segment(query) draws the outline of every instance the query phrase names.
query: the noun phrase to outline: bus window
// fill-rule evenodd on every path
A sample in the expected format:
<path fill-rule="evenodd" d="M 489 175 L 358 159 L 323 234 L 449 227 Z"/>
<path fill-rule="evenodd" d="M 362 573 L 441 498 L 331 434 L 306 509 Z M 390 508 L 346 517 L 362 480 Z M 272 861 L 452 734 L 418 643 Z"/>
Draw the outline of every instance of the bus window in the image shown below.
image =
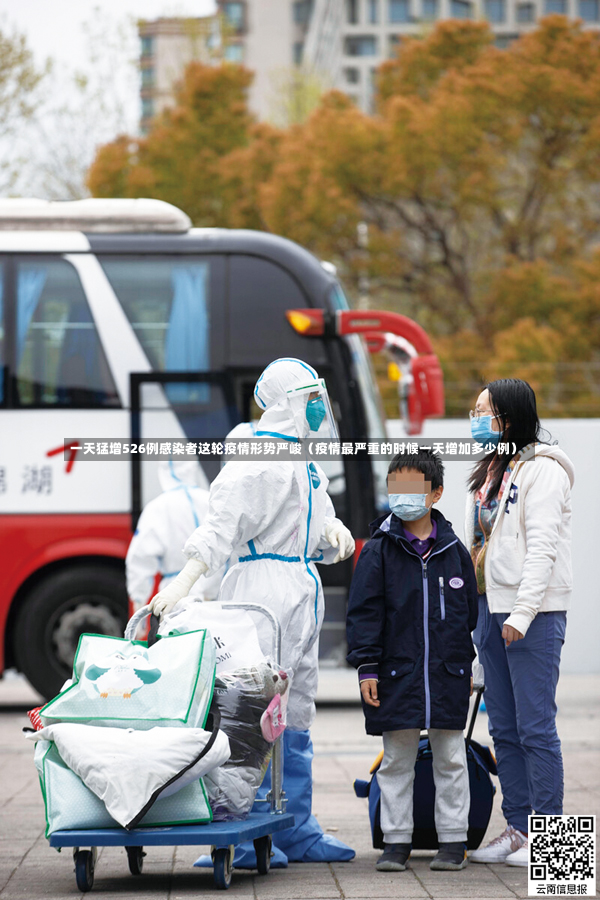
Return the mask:
<path fill-rule="evenodd" d="M 211 367 L 210 312 L 211 268 L 210 262 L 197 257 L 176 257 L 100 258 L 101 264 L 153 368 L 158 371 L 209 371 Z M 206 403 L 209 391 L 207 384 L 187 384 L 166 386 L 166 392 L 172 404 Z"/>
<path fill-rule="evenodd" d="M 238 367 L 248 366 L 261 371 L 265 363 L 280 356 L 299 357 L 318 368 L 326 363 L 322 341 L 313 338 L 309 342 L 290 327 L 285 315 L 286 310 L 308 306 L 307 298 L 291 275 L 281 267 L 263 258 L 233 254 L 230 258 L 229 321 L 229 364 Z"/>
<path fill-rule="evenodd" d="M 74 268 L 64 260 L 16 261 L 16 339 L 15 343 L 16 387 L 15 406 L 55 406 L 77 408 L 119 407 L 120 403 L 80 280 Z"/>
<path fill-rule="evenodd" d="M 387 435 L 383 408 L 376 385 L 376 377 L 368 353 L 360 335 L 348 335 L 345 339 L 350 349 L 355 374 L 365 411 L 369 438 L 376 440 L 384 439 Z M 372 460 L 376 496 L 375 501 L 378 512 L 388 512 L 387 472 L 388 463 L 384 460 Z M 331 305 L 336 309 L 348 309 L 349 305 L 341 286 L 338 282 L 332 289 L 330 296 Z"/>

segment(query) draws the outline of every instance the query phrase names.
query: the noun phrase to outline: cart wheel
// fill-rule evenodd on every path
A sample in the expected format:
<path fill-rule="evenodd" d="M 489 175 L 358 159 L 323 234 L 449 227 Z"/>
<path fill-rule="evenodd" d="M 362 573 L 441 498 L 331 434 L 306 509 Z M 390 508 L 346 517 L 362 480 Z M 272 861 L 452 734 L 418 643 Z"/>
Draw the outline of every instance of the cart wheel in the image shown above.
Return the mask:
<path fill-rule="evenodd" d="M 258 875 L 267 875 L 270 869 L 272 845 L 272 840 L 270 835 L 268 835 L 254 840 L 254 845 L 256 854 Z"/>
<path fill-rule="evenodd" d="M 86 892 L 91 890 L 94 882 L 94 858 L 93 851 L 89 850 L 81 850 L 76 853 L 74 858 L 75 866 L 75 874 L 77 886 L 81 892 Z"/>
<path fill-rule="evenodd" d="M 230 887 L 232 876 L 232 856 L 230 848 L 216 848 L 212 851 L 212 855 L 214 870 L 214 876 L 215 886 L 219 889 L 225 890 Z"/>
<path fill-rule="evenodd" d="M 130 847 L 125 847 L 127 854 L 130 873 L 135 876 L 141 875 L 143 870 L 143 860 L 146 855 L 142 847 L 136 846 L 132 846 Z"/>

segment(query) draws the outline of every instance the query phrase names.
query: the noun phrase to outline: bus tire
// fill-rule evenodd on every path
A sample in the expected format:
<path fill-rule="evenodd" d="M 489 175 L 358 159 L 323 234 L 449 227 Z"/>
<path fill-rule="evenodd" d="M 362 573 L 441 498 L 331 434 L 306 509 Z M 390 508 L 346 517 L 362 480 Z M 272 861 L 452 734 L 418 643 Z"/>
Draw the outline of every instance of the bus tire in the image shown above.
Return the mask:
<path fill-rule="evenodd" d="M 16 617 L 14 633 L 14 654 L 18 668 L 42 696 L 49 700 L 58 693 L 65 680 L 71 676 L 73 659 L 81 633 L 99 633 L 122 636 L 127 619 L 127 598 L 124 573 L 112 565 L 95 563 L 68 567 L 50 574 L 32 588 L 22 600 Z"/>

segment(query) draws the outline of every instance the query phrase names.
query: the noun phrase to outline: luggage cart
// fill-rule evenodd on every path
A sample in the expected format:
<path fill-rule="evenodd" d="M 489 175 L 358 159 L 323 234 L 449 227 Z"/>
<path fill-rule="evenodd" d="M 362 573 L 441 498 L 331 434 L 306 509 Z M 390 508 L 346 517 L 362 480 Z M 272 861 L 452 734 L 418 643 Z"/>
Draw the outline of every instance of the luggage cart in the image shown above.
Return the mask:
<path fill-rule="evenodd" d="M 272 771 L 272 788 L 264 801 L 271 808 L 264 812 L 250 812 L 244 820 L 219 822 L 202 825 L 185 825 L 162 827 L 141 827 L 128 830 L 122 828 L 56 831 L 48 837 L 50 846 L 58 849 L 72 847 L 77 888 L 84 893 L 93 887 L 98 846 L 123 846 L 127 853 L 129 869 L 132 875 L 141 875 L 143 870 L 144 848 L 155 846 L 211 845 L 215 887 L 226 890 L 231 884 L 235 847 L 246 841 L 254 841 L 258 874 L 266 875 L 270 868 L 272 834 L 292 827 L 295 821 L 293 815 L 285 812 L 285 799 L 282 789 L 283 765 L 281 737 L 274 743 L 271 763 Z M 270 620 L 273 630 L 273 657 L 279 665 L 281 651 L 281 634 L 278 620 L 268 608 L 255 603 L 226 603 L 223 608 L 258 612 Z M 141 621 L 150 614 L 147 606 L 136 612 L 127 625 L 125 637 L 132 640 Z"/>

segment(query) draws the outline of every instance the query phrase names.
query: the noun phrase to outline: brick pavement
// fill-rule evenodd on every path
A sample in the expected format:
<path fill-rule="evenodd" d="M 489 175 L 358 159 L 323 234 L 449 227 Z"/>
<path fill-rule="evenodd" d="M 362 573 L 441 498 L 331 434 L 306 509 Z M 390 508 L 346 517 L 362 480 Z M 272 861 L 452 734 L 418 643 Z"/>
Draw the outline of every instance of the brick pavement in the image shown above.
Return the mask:
<path fill-rule="evenodd" d="M 431 855 L 416 853 L 412 860 L 412 868 L 404 873 L 377 873 L 373 867 L 378 854 L 370 846 L 366 801 L 355 798 L 351 786 L 355 777 L 367 777 L 369 765 L 379 748 L 379 740 L 365 736 L 360 709 L 348 706 L 341 708 L 321 707 L 312 733 L 316 750 L 314 808 L 323 826 L 357 849 L 357 857 L 352 863 L 329 865 L 292 865 L 286 870 L 274 870 L 265 878 L 243 872 L 234 873 L 229 900 L 352 900 L 394 898 L 476 898 L 480 900 L 527 897 L 526 870 L 500 866 L 470 866 L 458 873 L 433 872 L 428 868 Z M 31 694 L 21 682 L 0 681 L 0 900 L 36 900 L 43 897 L 55 900 L 78 897 L 69 850 L 60 854 L 50 849 L 43 835 L 43 804 L 32 757 L 33 748 L 19 732 L 27 720 L 14 704 L 26 704 Z M 559 686 L 559 728 L 563 744 L 566 775 L 565 812 L 600 813 L 600 703 L 597 676 L 564 676 Z M 185 848 L 150 848 L 141 879 L 129 876 L 125 852 L 118 847 L 100 850 L 92 896 L 100 900 L 141 900 L 174 900 L 214 893 L 211 871 L 191 868 L 199 850 Z M 489 834 L 499 833 L 503 826 L 498 792 Z M 485 716 L 480 716 L 475 737 L 484 743 L 488 740 Z"/>

